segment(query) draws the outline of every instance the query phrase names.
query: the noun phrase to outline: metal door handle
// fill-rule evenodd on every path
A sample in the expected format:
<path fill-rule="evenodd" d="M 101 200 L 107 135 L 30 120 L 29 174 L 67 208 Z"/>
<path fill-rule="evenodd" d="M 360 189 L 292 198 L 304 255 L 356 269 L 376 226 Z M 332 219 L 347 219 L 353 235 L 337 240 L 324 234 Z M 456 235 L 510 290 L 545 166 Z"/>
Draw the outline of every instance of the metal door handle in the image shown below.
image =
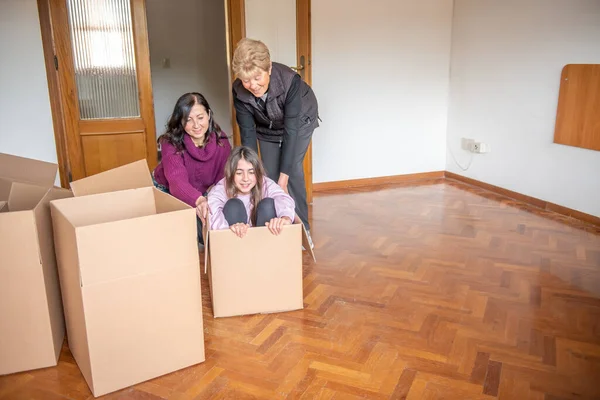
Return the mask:
<path fill-rule="evenodd" d="M 304 69 L 304 66 L 302 65 L 295 67 L 290 67 L 292 70 L 299 71 Z"/>

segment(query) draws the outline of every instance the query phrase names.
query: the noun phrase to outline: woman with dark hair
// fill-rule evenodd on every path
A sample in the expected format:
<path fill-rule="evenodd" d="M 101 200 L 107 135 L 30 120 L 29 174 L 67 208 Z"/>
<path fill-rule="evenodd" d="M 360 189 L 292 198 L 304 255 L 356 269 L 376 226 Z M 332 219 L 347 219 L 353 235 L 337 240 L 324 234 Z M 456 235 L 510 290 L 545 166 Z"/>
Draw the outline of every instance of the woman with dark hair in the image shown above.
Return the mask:
<path fill-rule="evenodd" d="M 265 174 L 264 168 L 256 152 L 247 147 L 239 146 L 232 151 L 225 166 L 225 177 L 218 182 L 208 193 L 208 200 L 211 230 L 219 230 L 228 228 L 241 238 L 245 236 L 247 229 L 251 226 L 266 226 L 275 235 L 280 234 L 283 226 L 293 223 L 295 212 L 295 203 L 291 196 L 284 192 L 282 188 Z"/>
<path fill-rule="evenodd" d="M 167 125 L 166 132 L 158 138 L 158 142 L 161 147 L 161 161 L 154 171 L 153 175 L 155 186 L 197 209 L 198 221 L 198 241 L 202 243 L 202 224 L 205 220 L 208 210 L 206 194 L 209 188 L 223 178 L 225 164 L 231 150 L 230 144 L 225 134 L 214 120 L 213 112 L 204 96 L 196 92 L 184 94 L 178 99 Z"/>

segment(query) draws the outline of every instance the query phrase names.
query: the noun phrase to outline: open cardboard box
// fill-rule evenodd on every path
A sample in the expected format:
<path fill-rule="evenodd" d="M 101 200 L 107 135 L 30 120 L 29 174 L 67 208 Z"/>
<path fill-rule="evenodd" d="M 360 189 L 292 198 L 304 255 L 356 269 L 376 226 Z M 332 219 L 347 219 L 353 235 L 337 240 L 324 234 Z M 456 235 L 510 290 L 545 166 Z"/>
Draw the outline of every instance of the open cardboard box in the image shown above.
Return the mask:
<path fill-rule="evenodd" d="M 0 359 L 0 375 L 53 366 L 57 364 L 64 338 L 64 322 L 55 255 L 49 201 L 72 196 L 70 191 L 53 187 L 58 165 L 0 153 Z"/>
<path fill-rule="evenodd" d="M 303 309 L 302 258 L 302 246 L 309 251 L 312 258 L 316 261 L 314 253 L 309 244 L 307 234 L 301 221 L 296 217 L 294 223 L 283 227 L 282 233 L 276 237 L 265 227 L 250 227 L 244 238 L 240 239 L 230 230 L 210 230 L 208 222 L 203 230 L 205 246 L 205 273 L 208 273 L 214 317 L 225 317 L 261 313 L 271 313 Z"/>
<path fill-rule="evenodd" d="M 51 202 L 69 347 L 94 396 L 99 396 L 205 361 L 200 278 L 200 268 L 197 243 L 196 213 L 194 209 L 173 197 L 154 188 L 146 161 L 140 161 L 74 182 L 71 186 L 75 197 Z"/>

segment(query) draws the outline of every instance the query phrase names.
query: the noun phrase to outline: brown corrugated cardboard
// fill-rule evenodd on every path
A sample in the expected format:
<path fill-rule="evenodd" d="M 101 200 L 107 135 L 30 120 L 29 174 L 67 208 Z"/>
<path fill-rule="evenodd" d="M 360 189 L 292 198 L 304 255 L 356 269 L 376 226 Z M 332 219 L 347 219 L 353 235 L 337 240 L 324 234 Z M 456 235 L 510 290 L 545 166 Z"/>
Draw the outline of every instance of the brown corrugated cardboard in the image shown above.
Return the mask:
<path fill-rule="evenodd" d="M 154 188 L 146 162 L 141 161 L 72 183 L 74 198 L 51 202 L 69 345 L 74 357 L 94 395 L 100 396 L 201 362 L 205 360 L 199 263 L 196 239 L 196 218 L 195 209 Z M 136 189 L 121 190 L 128 186 Z"/>
<path fill-rule="evenodd" d="M 0 375 L 56 365 L 64 338 L 64 322 L 56 264 L 49 203 L 53 200 L 73 196 L 70 191 L 52 187 L 57 171 L 57 165 L 0 153 L 0 239 L 0 322 Z"/>
<path fill-rule="evenodd" d="M 141 160 L 120 167 L 115 169 L 109 170 L 71 183 L 71 188 L 75 196 L 81 197 L 87 195 L 111 192 L 122 190 L 133 189 L 148 187 L 153 187 L 153 183 L 146 161 Z"/>
<path fill-rule="evenodd" d="M 18 182 L 29 183 L 41 186 L 50 187 L 54 185 L 58 169 L 56 164 L 2 153 L 0 153 L 0 176 L 7 179 Z"/>
<path fill-rule="evenodd" d="M 284 226 L 281 235 L 275 236 L 265 227 L 255 227 L 249 228 L 245 237 L 240 239 L 230 230 L 205 230 L 203 234 L 205 239 L 205 270 L 208 274 L 214 317 L 224 317 L 260 313 L 270 313 L 294 310 L 303 308 L 302 270 L 302 243 L 315 260 L 313 251 L 308 244 L 307 234 L 302 223 L 297 218 L 293 225 Z"/>

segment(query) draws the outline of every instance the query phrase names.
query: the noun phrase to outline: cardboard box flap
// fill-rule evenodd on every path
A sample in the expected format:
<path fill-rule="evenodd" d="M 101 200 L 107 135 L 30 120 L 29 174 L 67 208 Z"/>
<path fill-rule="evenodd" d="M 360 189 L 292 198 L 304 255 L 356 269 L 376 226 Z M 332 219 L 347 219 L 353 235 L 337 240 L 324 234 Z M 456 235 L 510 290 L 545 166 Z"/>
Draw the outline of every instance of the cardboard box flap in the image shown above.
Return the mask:
<path fill-rule="evenodd" d="M 302 246 L 303 246 L 305 250 L 309 251 L 310 254 L 314 262 L 316 263 L 316 258 L 314 253 L 314 249 L 311 248 L 307 233 L 303 223 L 301 221 L 298 215 L 296 213 L 294 221 L 294 224 L 301 224 L 302 226 Z"/>
<path fill-rule="evenodd" d="M 9 196 L 8 203 L 8 207 L 12 212 L 29 210 L 33 210 L 44 197 L 50 189 L 46 187 L 17 182 L 13 182 Z"/>
<path fill-rule="evenodd" d="M 202 230 L 202 234 L 204 243 L 205 262 L 204 263 L 205 269 L 204 267 L 204 271 L 206 274 L 208 270 L 208 266 L 210 262 L 209 251 L 209 241 L 208 228 L 210 225 L 210 213 L 207 214 L 206 222 L 207 223 L 203 224 Z"/>
<path fill-rule="evenodd" d="M 153 187 L 153 183 L 147 162 L 143 159 L 138 161 L 72 182 L 71 183 L 71 188 L 75 196 L 83 196 L 102 193 L 113 192 L 122 190 L 143 188 L 146 187 Z"/>
<path fill-rule="evenodd" d="M 154 201 L 153 188 L 144 188 L 142 189 L 133 189 L 116 192 L 99 194 L 91 196 L 77 197 L 53 201 L 53 206 L 63 214 L 75 228 L 98 224 L 111 223 L 117 221 L 154 215 L 156 211 Z"/>
<path fill-rule="evenodd" d="M 8 201 L 8 197 L 9 197 L 13 182 L 11 179 L 5 178 L 0 178 L 0 201 Z"/>
<path fill-rule="evenodd" d="M 55 253 L 54 236 L 50 206 L 50 202 L 55 199 L 68 198 L 74 196 L 70 190 L 59 188 L 50 188 L 34 209 L 36 228 L 45 286 L 45 294 L 47 301 L 47 311 L 50 316 L 50 327 L 53 334 L 54 360 L 59 358 L 63 342 L 65 327 L 63 313 L 63 307 L 59 282 L 58 269 Z"/>
<path fill-rule="evenodd" d="M 53 186 L 57 175 L 58 165 L 52 163 L 1 153 L 0 154 L 0 176 L 16 181 L 41 185 L 47 187 Z"/>
<path fill-rule="evenodd" d="M 304 226 L 304 224 L 300 223 L 302 226 L 302 244 L 305 250 L 307 250 L 310 254 L 314 262 L 316 263 L 316 258 L 314 253 L 314 249 L 311 248 L 310 243 L 308 237 L 308 235 Z"/>

